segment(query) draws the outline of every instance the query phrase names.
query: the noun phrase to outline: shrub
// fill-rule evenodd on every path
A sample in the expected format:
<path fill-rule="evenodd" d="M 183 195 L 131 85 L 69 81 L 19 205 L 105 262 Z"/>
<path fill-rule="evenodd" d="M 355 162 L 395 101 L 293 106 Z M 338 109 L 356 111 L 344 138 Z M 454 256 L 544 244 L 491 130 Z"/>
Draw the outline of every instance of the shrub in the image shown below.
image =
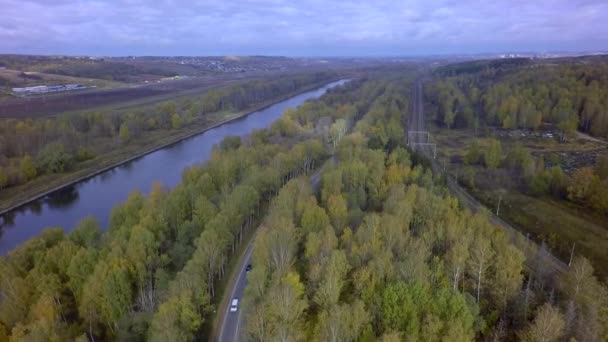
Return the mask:
<path fill-rule="evenodd" d="M 72 157 L 69 153 L 65 152 L 63 145 L 60 143 L 53 143 L 46 146 L 38 153 L 37 160 L 38 168 L 43 171 L 49 173 L 59 173 L 64 171 L 69 168 L 72 162 Z"/>

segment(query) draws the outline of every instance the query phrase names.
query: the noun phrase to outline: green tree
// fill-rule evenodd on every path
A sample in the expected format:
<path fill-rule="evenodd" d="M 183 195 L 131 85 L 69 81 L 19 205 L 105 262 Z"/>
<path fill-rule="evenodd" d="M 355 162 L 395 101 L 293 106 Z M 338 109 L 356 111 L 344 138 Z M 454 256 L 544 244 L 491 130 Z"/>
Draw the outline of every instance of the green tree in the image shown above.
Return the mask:
<path fill-rule="evenodd" d="M 269 298 L 274 298 L 269 309 L 271 313 L 271 320 L 274 326 L 272 330 L 274 337 L 270 340 L 278 340 L 282 341 L 297 340 L 301 339 L 304 328 L 303 324 L 304 312 L 308 306 L 304 296 L 304 285 L 300 282 L 298 273 L 288 272 L 277 284 L 269 289 Z"/>
<path fill-rule="evenodd" d="M 160 104 L 158 108 L 160 112 L 164 114 L 166 117 L 170 117 L 177 112 L 177 107 L 175 102 L 171 101 L 167 101 Z"/>
<path fill-rule="evenodd" d="M 495 242 L 499 247 L 496 253 L 493 267 L 494 271 L 490 278 L 490 290 L 495 298 L 495 302 L 501 309 L 506 309 L 507 305 L 519 292 L 522 286 L 523 278 L 523 267 L 525 258 L 522 252 L 514 246 L 507 243 L 507 241 L 503 240 Z"/>
<path fill-rule="evenodd" d="M 101 236 L 101 230 L 97 218 L 93 216 L 88 216 L 80 221 L 76 228 L 70 233 L 70 239 L 78 245 L 85 247 L 95 247 L 99 240 Z"/>
<path fill-rule="evenodd" d="M 333 305 L 337 304 L 339 299 L 342 288 L 345 280 L 344 278 L 349 269 L 348 261 L 347 261 L 345 253 L 342 251 L 334 251 L 328 259 L 323 272 L 321 281 L 314 297 L 315 302 L 322 308 L 328 309 Z"/>
<path fill-rule="evenodd" d="M 82 304 L 83 300 L 82 295 L 83 289 L 88 278 L 93 273 L 98 257 L 98 250 L 91 248 L 80 248 L 71 259 L 66 271 L 66 275 L 69 277 L 68 285 L 73 293 L 78 304 Z"/>
<path fill-rule="evenodd" d="M 220 148 L 225 151 L 238 149 L 241 145 L 241 137 L 239 136 L 226 136 L 220 143 Z"/>
<path fill-rule="evenodd" d="M 319 315 L 317 332 L 319 341 L 356 341 L 361 333 L 363 328 L 370 320 L 369 314 L 366 312 L 364 304 L 358 300 L 351 304 L 343 304 L 334 306 L 327 310 L 322 311 Z"/>
<path fill-rule="evenodd" d="M 182 127 L 183 121 L 180 115 L 176 113 L 171 116 L 171 124 L 173 129 L 179 129 Z"/>
<path fill-rule="evenodd" d="M 594 170 L 594 174 L 598 176 L 601 180 L 608 178 L 608 155 L 597 155 Z"/>
<path fill-rule="evenodd" d="M 477 303 L 479 303 L 481 298 L 482 288 L 485 285 L 487 272 L 491 265 L 491 261 L 494 255 L 494 251 L 492 248 L 491 242 L 487 235 L 488 233 L 486 223 L 477 221 L 477 226 L 478 225 L 476 234 L 470 249 L 471 254 L 469 260 L 468 260 L 470 272 L 475 284 L 476 296 Z"/>
<path fill-rule="evenodd" d="M 312 197 L 306 202 L 302 216 L 301 222 L 301 226 L 305 232 L 317 232 L 321 231 L 328 226 L 330 222 L 329 218 L 324 209 L 318 206 L 314 197 Z"/>
<path fill-rule="evenodd" d="M 451 128 L 454 122 L 456 116 L 455 112 L 451 109 L 448 109 L 444 114 L 444 123 L 447 127 L 449 129 Z"/>
<path fill-rule="evenodd" d="M 384 291 L 382 297 L 382 323 L 384 331 L 400 331 L 415 340 L 419 337 L 421 314 L 419 311 L 424 307 L 419 307 L 415 304 L 428 302 L 426 290 L 420 284 L 416 284 L 409 286 L 404 283 L 398 283 L 387 286 Z"/>
<path fill-rule="evenodd" d="M 22 159 L 20 163 L 20 170 L 25 180 L 27 181 L 31 180 L 35 178 L 37 174 L 37 170 L 30 156 L 26 154 Z"/>
<path fill-rule="evenodd" d="M 0 167 L 0 190 L 4 189 L 7 186 L 8 182 L 8 177 L 4 169 L 5 168 Z"/>
<path fill-rule="evenodd" d="M 590 262 L 585 257 L 575 257 L 563 278 L 565 291 L 566 291 L 570 299 L 580 303 L 584 302 L 585 297 L 590 294 L 589 288 L 590 290 L 594 281 L 593 268 Z"/>
<path fill-rule="evenodd" d="M 599 182 L 599 178 L 594 175 L 592 168 L 588 167 L 584 167 L 578 169 L 572 174 L 570 184 L 567 188 L 568 197 L 571 201 L 575 201 L 584 203 L 588 201 L 597 185 Z"/>
<path fill-rule="evenodd" d="M 547 194 L 549 191 L 549 180 L 547 177 L 547 173 L 543 171 L 535 173 L 531 178 L 529 184 L 531 193 L 536 196 L 541 196 Z"/>
<path fill-rule="evenodd" d="M 347 215 L 348 214 L 346 202 L 343 197 L 344 196 L 340 195 L 332 195 L 328 198 L 327 205 L 327 210 L 333 226 L 337 234 L 340 234 L 343 230 L 345 228 Z"/>
<path fill-rule="evenodd" d="M 98 319 L 110 326 L 113 331 L 117 328 L 119 320 L 127 313 L 131 304 L 133 292 L 133 287 L 132 276 L 130 266 L 125 259 L 119 258 L 112 258 L 109 260 L 98 263 L 93 273 L 89 278 L 83 288 L 83 298 L 80 309 L 81 316 L 90 322 L 94 322 Z"/>
<path fill-rule="evenodd" d="M 385 288 L 382 298 L 382 326 L 384 332 L 398 331 L 409 338 L 429 341 L 434 340 L 469 341 L 475 338 L 473 325 L 475 317 L 470 310 L 461 294 L 447 289 L 441 289 L 434 293 L 429 289 L 417 283 L 412 284 L 400 283 L 390 284 Z"/>
<path fill-rule="evenodd" d="M 469 146 L 465 154 L 464 159 L 464 163 L 468 165 L 471 165 L 480 163 L 483 156 L 478 140 L 474 140 Z"/>
<path fill-rule="evenodd" d="M 557 122 L 557 126 L 560 131 L 562 131 L 561 140 L 564 141 L 566 140 L 566 135 L 576 130 L 578 126 L 579 118 L 574 109 L 571 101 L 569 97 L 561 97 L 558 102 L 554 108 L 552 114 Z"/>
<path fill-rule="evenodd" d="M 502 157 L 502 150 L 500 142 L 496 139 L 489 139 L 489 145 L 486 150 L 484 156 L 484 163 L 487 168 L 492 169 L 496 169 L 500 164 Z"/>
<path fill-rule="evenodd" d="M 69 168 L 73 160 L 72 156 L 65 151 L 64 146 L 60 143 L 54 143 L 46 146 L 38 153 L 37 160 L 38 168 L 48 173 L 59 173 L 64 171 Z"/>
<path fill-rule="evenodd" d="M 119 133 L 119 137 L 123 143 L 125 143 L 129 142 L 131 138 L 128 126 L 126 123 L 124 123 L 120 125 Z"/>
<path fill-rule="evenodd" d="M 329 138 L 331 142 L 333 147 L 335 148 L 341 140 L 345 134 L 347 130 L 347 124 L 346 120 L 342 119 L 339 119 L 331 126 L 329 134 Z"/>
<path fill-rule="evenodd" d="M 507 155 L 505 160 L 505 164 L 510 168 L 516 170 L 525 176 L 529 176 L 533 172 L 534 160 L 533 160 L 529 150 L 520 143 L 516 143 L 515 145 Z"/>
<path fill-rule="evenodd" d="M 184 292 L 177 296 L 173 296 L 167 301 L 160 305 L 152 320 L 148 335 L 149 341 L 191 341 L 195 339 L 195 333 L 203 322 L 201 317 L 188 292 Z"/>

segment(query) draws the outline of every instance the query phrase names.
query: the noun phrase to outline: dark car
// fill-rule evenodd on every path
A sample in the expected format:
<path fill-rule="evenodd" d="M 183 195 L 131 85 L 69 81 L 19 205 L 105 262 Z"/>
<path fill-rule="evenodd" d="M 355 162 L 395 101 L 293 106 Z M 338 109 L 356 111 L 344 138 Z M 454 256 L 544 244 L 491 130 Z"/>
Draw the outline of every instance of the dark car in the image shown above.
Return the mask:
<path fill-rule="evenodd" d="M 247 272 L 251 271 L 252 267 L 251 263 L 250 265 L 249 263 L 246 267 L 246 272 Z"/>

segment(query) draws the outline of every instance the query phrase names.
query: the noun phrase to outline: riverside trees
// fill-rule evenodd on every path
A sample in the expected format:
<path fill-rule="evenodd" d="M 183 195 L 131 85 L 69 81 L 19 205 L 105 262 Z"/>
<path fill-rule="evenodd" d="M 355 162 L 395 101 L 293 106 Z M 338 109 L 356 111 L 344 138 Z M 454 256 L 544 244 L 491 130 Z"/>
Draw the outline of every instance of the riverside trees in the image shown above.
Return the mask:
<path fill-rule="evenodd" d="M 181 184 L 171 190 L 155 184 L 147 197 L 136 191 L 112 212 L 108 231 L 103 234 L 93 219 L 87 219 L 69 235 L 56 228 L 45 231 L 0 259 L 0 333 L 13 339 L 138 339 L 182 341 L 204 338 L 201 329 L 211 317 L 218 298 L 217 281 L 224 276 L 235 249 L 265 212 L 265 201 L 272 201 L 255 240 L 254 263 L 242 309 L 247 310 L 247 331 L 254 340 L 373 340 L 378 337 L 436 339 L 447 336 L 458 341 L 500 335 L 501 328 L 525 331 L 539 304 L 557 297 L 556 307 L 573 319 L 567 321 L 563 336 L 582 336 L 587 325 L 593 326 L 593 336 L 605 337 L 605 290 L 581 261 L 555 297 L 547 284 L 524 272 L 521 254 L 483 217 L 464 212 L 427 169 L 411 160 L 408 151 L 390 138 L 401 135 L 392 123 L 402 121 L 403 112 L 385 108 L 405 105 L 409 77 L 392 81 L 355 81 L 284 115 L 295 130 L 260 130 L 239 140 L 230 137 L 214 150 L 209 162 L 184 170 Z M 323 171 L 318 197 L 307 179 L 302 178 L 334 152 L 328 129 L 337 119 L 344 119 L 355 133 L 343 136 L 335 151 L 335 162 Z M 575 298 L 569 316 L 562 298 Z"/>
<path fill-rule="evenodd" d="M 337 75 L 329 73 L 312 73 L 300 75 L 279 77 L 272 80 L 252 81 L 212 90 L 196 98 L 177 101 L 165 101 L 153 107 L 148 107 L 128 112 L 89 112 L 65 114 L 57 118 L 33 120 L 0 119 L 0 167 L 6 179 L 0 187 L 4 188 L 25 183 L 41 175 L 65 172 L 82 162 L 103 154 L 124 144 L 137 143 L 153 132 L 174 132 L 197 124 L 201 126 L 209 123 L 208 114 L 229 111 L 238 112 L 305 88 L 335 79 Z"/>
<path fill-rule="evenodd" d="M 288 136 L 276 136 L 267 130 L 257 134 L 266 136 L 260 140 L 248 139 L 238 144 L 228 142 L 215 149 L 211 158 L 204 166 L 195 166 L 183 172 L 182 183 L 170 191 L 157 183 L 147 197 L 135 191 L 125 203 L 113 209 L 107 233 L 101 234 L 98 226 L 88 218 L 68 236 L 59 229 L 48 230 L 12 251 L 1 261 L 0 290 L 2 297 L 0 308 L 0 320 L 3 334 L 16 340 L 43 336 L 66 340 L 82 335 L 89 339 L 124 339 L 148 337 L 153 340 L 192 340 L 199 332 L 199 328 L 207 318 L 217 295 L 216 283 L 225 273 L 227 264 L 245 234 L 252 229 L 263 201 L 273 195 L 289 179 L 312 170 L 327 154 L 320 137 L 302 135 L 299 130 Z M 48 158 L 49 167 L 57 167 L 57 158 Z M 332 112 L 336 107 L 327 104 L 327 111 Z"/>
<path fill-rule="evenodd" d="M 285 118 L 296 117 L 308 118 L 305 126 L 296 121 L 293 132 L 275 132 L 271 129 L 257 131 L 238 140 L 230 136 L 213 151 L 210 160 L 203 165 L 196 165 L 184 171 L 181 183 L 171 190 L 155 184 L 147 197 L 135 190 L 123 204 L 113 208 L 107 232 L 103 233 L 93 219 L 86 219 L 70 235 L 57 228 L 49 229 L 15 249 L 0 261 L 0 334 L 13 340 L 44 338 L 63 340 L 82 338 L 93 340 L 138 339 L 186 341 L 201 337 L 201 328 L 212 314 L 218 296 L 217 283 L 225 275 L 227 266 L 243 238 L 253 229 L 257 219 L 264 211 L 264 203 L 276 195 L 281 187 L 291 180 L 316 168 L 331 149 L 328 133 L 316 127 L 326 122 L 319 117 L 328 115 L 330 124 L 339 119 L 351 121 L 375 99 L 365 82 L 360 81 L 332 91 L 320 99 L 287 113 Z M 288 277 L 276 291 L 288 297 L 297 307 L 303 294 L 296 277 Z M 277 245 L 273 252 L 277 265 L 289 263 L 289 251 Z M 285 323 L 298 322 L 298 310 L 279 313 Z M 325 222 L 311 213 L 311 222 Z"/>

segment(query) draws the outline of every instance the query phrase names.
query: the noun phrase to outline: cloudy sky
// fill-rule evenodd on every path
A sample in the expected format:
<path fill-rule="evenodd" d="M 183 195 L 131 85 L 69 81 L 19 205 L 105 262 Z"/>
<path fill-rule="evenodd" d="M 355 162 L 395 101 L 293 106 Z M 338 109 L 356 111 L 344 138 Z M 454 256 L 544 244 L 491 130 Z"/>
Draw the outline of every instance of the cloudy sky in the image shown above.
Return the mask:
<path fill-rule="evenodd" d="M 608 0 L 361 0 L 342 1 L 320 0 L 23 0 L 0 0 L 0 53 L 123 55 L 249 55 L 253 54 L 303 56 L 381 56 L 495 52 L 608 50 Z"/>

